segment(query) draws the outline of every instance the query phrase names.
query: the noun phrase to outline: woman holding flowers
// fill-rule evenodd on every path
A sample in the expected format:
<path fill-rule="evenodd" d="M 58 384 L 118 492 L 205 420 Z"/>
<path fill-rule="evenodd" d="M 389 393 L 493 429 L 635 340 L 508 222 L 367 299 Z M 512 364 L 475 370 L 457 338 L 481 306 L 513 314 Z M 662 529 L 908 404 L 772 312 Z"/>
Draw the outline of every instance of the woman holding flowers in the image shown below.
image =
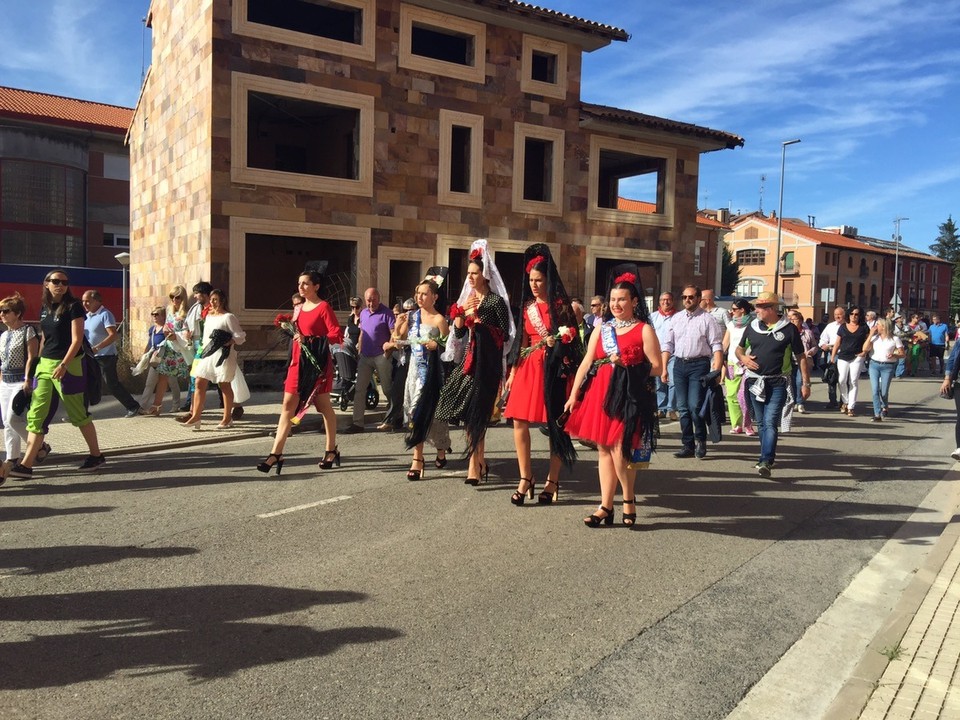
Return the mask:
<path fill-rule="evenodd" d="M 558 499 L 560 465 L 571 467 L 577 456 L 570 438 L 558 424 L 569 389 L 570 380 L 583 355 L 577 323 L 548 247 L 543 244 L 534 244 L 525 251 L 527 281 L 521 299 L 524 327 L 518 334 L 518 351 L 513 352 L 512 367 L 504 387 L 507 398 L 504 416 L 513 420 L 513 432 L 518 461 L 520 482 L 510 501 L 519 506 L 524 504 L 525 498 L 533 499 L 535 492 L 535 479 L 532 471 L 530 423 L 546 423 L 550 440 L 550 464 L 543 491 L 538 498 L 539 504 L 550 504 Z"/>
<path fill-rule="evenodd" d="M 469 463 L 465 484 L 477 486 L 487 477 L 488 467 L 484 462 L 484 443 L 486 431 L 503 377 L 504 354 L 508 353 L 514 336 L 514 323 L 507 304 L 508 296 L 502 279 L 488 250 L 486 240 L 475 240 L 470 251 L 466 278 L 458 301 L 449 312 L 453 327 L 442 360 L 457 363 L 441 390 L 436 416 L 439 421 L 462 421 L 466 432 Z"/>
<path fill-rule="evenodd" d="M 402 405 L 405 425 L 409 431 L 405 439 L 406 448 L 413 450 L 413 459 L 407 474 L 407 480 L 418 480 L 425 477 L 424 441 L 428 441 L 436 447 L 435 465 L 439 470 L 447 465 L 446 453 L 450 443 L 448 423 L 436 419 L 437 405 L 443 383 L 443 371 L 440 355 L 449 334 L 449 324 L 444 316 L 441 290 L 448 271 L 447 267 L 432 267 L 422 282 L 415 288 L 414 299 L 418 307 L 402 315 L 386 348 L 394 350 L 409 345 L 408 366 L 403 391 Z"/>
<path fill-rule="evenodd" d="M 597 443 L 599 454 L 599 477 L 601 500 L 599 510 L 583 519 L 586 526 L 597 527 L 602 523 L 612 526 L 614 519 L 613 501 L 618 482 L 623 492 L 623 525 L 633 526 L 636 521 L 634 485 L 637 468 L 648 461 L 655 444 L 656 398 L 652 379 L 660 375 L 662 362 L 660 346 L 655 332 L 649 324 L 646 306 L 638 290 L 636 269 L 627 273 L 622 264 L 611 271 L 614 278 L 609 295 L 609 309 L 598 332 L 592 333 L 585 356 L 579 367 L 565 410 L 571 413 L 566 427 L 570 435 Z M 586 379 L 588 383 L 584 393 L 583 384 Z"/>
<path fill-rule="evenodd" d="M 333 367 L 330 346 L 343 342 L 342 330 L 330 304 L 319 297 L 322 276 L 319 272 L 311 270 L 302 272 L 298 279 L 298 291 L 305 301 L 295 307 L 293 316 L 278 316 L 275 321 L 280 330 L 293 338 L 291 358 L 284 384 L 284 392 L 280 416 L 273 446 L 267 458 L 256 467 L 259 472 L 268 473 L 275 467 L 277 476 L 281 472 L 284 461 L 283 449 L 293 426 L 313 404 L 323 416 L 326 442 L 324 455 L 318 465 L 322 469 L 331 469 L 334 463 L 340 466 L 340 454 L 336 444 L 336 417 L 329 396 L 333 381 Z"/>

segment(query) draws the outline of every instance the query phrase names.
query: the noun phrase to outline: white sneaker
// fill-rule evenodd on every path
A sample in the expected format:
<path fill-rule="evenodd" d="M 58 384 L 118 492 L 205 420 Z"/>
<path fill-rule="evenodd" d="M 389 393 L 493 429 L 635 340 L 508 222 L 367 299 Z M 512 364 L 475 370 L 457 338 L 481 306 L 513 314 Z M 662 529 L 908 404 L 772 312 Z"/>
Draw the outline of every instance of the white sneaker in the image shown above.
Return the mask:
<path fill-rule="evenodd" d="M 951 457 L 957 461 L 960 462 L 960 448 L 958 448 L 953 452 L 951 453 Z"/>

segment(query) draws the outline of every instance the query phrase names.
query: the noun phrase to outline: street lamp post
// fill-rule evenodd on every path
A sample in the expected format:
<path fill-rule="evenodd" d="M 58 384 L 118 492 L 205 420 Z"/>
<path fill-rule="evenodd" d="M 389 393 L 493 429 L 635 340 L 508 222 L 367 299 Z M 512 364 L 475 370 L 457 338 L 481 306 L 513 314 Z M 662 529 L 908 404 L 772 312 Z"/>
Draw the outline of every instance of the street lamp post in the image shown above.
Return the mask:
<path fill-rule="evenodd" d="M 127 346 L 129 321 L 128 320 L 128 292 L 127 275 L 130 262 L 130 254 L 127 252 L 122 252 L 115 255 L 115 258 L 122 267 L 122 319 L 123 331 L 121 334 L 121 346 L 125 349 Z"/>
<path fill-rule="evenodd" d="M 909 218 L 899 217 L 894 218 L 895 232 L 894 236 L 895 246 L 895 260 L 894 283 L 894 292 L 890 302 L 894 308 L 895 315 L 899 315 L 902 299 L 900 294 L 899 277 L 899 250 L 901 237 L 900 232 L 900 222 L 909 220 Z"/>
<path fill-rule="evenodd" d="M 783 197 L 784 181 L 785 159 L 785 150 L 788 145 L 800 143 L 800 138 L 781 142 L 781 162 L 780 183 L 777 225 L 777 250 L 775 264 L 775 271 L 773 289 L 775 293 L 779 294 L 780 257 L 781 253 L 782 229 Z"/>

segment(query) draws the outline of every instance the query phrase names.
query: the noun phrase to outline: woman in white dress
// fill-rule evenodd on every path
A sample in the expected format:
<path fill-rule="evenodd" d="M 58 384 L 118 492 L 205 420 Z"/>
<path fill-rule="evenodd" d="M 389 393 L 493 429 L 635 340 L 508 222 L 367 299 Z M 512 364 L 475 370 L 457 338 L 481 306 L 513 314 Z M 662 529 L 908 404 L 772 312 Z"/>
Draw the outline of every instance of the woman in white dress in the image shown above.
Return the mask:
<path fill-rule="evenodd" d="M 197 380 L 190 417 L 182 424 L 195 430 L 199 429 L 208 386 L 212 382 L 218 384 L 223 396 L 223 416 L 216 429 L 225 429 L 231 427 L 234 395 L 231 383 L 238 370 L 236 346 L 245 342 L 246 336 L 235 316 L 228 311 L 225 294 L 222 290 L 216 289 L 211 292 L 209 310 L 203 321 L 202 348 L 190 374 Z"/>

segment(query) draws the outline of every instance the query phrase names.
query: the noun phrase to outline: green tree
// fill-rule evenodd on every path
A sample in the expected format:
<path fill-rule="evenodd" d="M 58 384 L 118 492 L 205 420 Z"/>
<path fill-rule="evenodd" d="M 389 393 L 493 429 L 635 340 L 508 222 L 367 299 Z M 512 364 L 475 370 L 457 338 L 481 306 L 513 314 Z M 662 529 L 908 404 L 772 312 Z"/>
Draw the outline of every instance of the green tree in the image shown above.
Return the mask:
<path fill-rule="evenodd" d="M 953 267 L 949 313 L 952 319 L 960 310 L 960 234 L 950 214 L 947 221 L 939 226 L 939 234 L 934 244 L 930 246 L 931 253 L 954 264 Z"/>
<path fill-rule="evenodd" d="M 732 295 L 736 290 L 741 274 L 741 269 L 725 242 L 723 244 L 721 262 L 721 284 L 720 295 Z"/>

